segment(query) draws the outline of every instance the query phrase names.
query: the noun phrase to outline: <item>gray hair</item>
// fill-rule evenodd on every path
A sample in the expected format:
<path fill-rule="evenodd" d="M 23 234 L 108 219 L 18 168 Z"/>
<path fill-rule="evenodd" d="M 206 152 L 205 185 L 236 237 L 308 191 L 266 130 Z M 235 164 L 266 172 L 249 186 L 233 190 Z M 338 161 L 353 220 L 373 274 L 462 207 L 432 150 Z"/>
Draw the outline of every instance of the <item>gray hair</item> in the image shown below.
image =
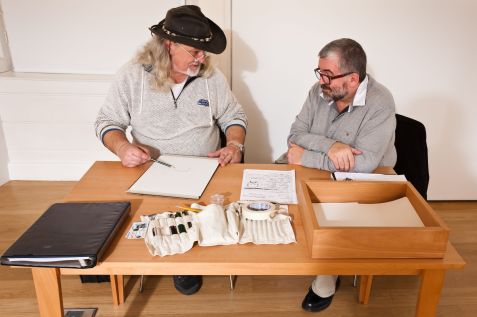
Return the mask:
<path fill-rule="evenodd" d="M 167 40 L 156 35 L 153 35 L 153 38 L 147 42 L 137 54 L 134 61 L 143 65 L 151 65 L 153 77 L 151 84 L 155 89 L 162 91 L 167 91 L 174 83 L 171 77 L 172 64 L 169 52 L 166 47 L 164 41 Z M 208 77 L 212 74 L 213 70 L 209 55 L 207 55 L 204 62 L 201 66 L 198 76 Z"/>
<path fill-rule="evenodd" d="M 339 66 L 341 72 L 355 72 L 359 74 L 359 81 L 361 82 L 365 79 L 366 75 L 366 68 L 367 60 L 366 55 L 361 45 L 355 41 L 351 39 L 345 38 L 335 40 L 329 43 L 322 48 L 319 53 L 319 58 L 325 58 L 331 55 L 335 54 L 339 59 Z"/>

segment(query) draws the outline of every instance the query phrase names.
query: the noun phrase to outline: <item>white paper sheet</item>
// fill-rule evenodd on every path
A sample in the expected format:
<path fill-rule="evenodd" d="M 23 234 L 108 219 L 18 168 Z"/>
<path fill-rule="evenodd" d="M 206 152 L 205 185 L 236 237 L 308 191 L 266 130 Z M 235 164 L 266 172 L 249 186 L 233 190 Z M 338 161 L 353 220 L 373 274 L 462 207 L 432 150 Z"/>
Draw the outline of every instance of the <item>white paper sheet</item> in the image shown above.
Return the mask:
<path fill-rule="evenodd" d="M 367 204 L 363 204 L 355 202 L 347 203 L 314 203 L 313 206 L 318 223 L 321 227 L 424 227 L 424 225 L 407 197 L 404 197 L 396 200 L 383 203 Z"/>
<path fill-rule="evenodd" d="M 339 181 L 344 180 L 370 181 L 406 181 L 406 179 L 404 175 L 391 175 L 371 173 L 357 173 L 339 172 L 335 172 L 331 175 L 333 176 L 334 174 L 334 179 Z"/>
<path fill-rule="evenodd" d="M 174 167 L 169 167 L 156 163 L 152 163 L 148 170 L 129 188 L 128 192 L 132 193 L 156 195 L 197 199 L 201 196 L 207 185 L 214 173 L 218 165 L 218 159 L 214 158 L 186 156 L 161 155 L 159 159 L 164 162 L 171 164 Z"/>
<path fill-rule="evenodd" d="M 293 170 L 285 171 L 267 170 L 244 169 L 243 176 L 240 200 L 247 201 L 255 201 L 260 200 L 276 202 L 282 204 L 297 204 L 297 200 L 295 180 L 295 171 Z"/>

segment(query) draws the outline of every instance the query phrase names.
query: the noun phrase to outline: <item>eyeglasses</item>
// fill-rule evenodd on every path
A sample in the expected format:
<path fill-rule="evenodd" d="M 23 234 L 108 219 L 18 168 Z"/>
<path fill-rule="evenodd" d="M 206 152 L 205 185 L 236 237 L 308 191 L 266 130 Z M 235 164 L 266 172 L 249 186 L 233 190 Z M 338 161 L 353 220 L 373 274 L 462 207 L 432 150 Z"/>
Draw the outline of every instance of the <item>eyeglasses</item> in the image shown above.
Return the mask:
<path fill-rule="evenodd" d="M 314 71 L 315 74 L 318 79 L 318 80 L 322 79 L 324 84 L 328 85 L 330 84 L 332 80 L 344 77 L 353 73 L 355 72 L 348 72 L 346 73 L 333 76 L 325 74 L 321 72 L 320 68 L 315 68 Z"/>
<path fill-rule="evenodd" d="M 177 43 L 176 43 L 178 46 L 192 57 L 193 57 L 195 62 L 199 62 L 199 59 L 204 59 L 207 57 L 207 53 L 205 51 L 201 50 L 194 50 L 193 53 L 192 53 L 183 47 L 181 44 Z"/>

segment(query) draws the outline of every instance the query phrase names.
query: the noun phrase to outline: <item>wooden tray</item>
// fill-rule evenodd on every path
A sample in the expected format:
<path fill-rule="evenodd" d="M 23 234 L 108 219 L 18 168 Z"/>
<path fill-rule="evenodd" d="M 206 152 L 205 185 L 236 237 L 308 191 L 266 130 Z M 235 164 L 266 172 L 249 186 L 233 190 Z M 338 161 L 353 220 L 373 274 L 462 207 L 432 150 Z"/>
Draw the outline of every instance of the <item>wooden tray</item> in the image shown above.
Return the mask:
<path fill-rule="evenodd" d="M 446 250 L 449 232 L 448 227 L 409 182 L 373 182 L 351 181 L 317 181 L 302 181 L 297 188 L 300 212 L 302 216 L 306 239 L 312 258 L 442 258 Z M 407 197 L 423 223 L 425 227 L 322 227 L 318 222 L 313 208 L 312 203 L 341 202 L 380 203 L 402 198 Z"/>

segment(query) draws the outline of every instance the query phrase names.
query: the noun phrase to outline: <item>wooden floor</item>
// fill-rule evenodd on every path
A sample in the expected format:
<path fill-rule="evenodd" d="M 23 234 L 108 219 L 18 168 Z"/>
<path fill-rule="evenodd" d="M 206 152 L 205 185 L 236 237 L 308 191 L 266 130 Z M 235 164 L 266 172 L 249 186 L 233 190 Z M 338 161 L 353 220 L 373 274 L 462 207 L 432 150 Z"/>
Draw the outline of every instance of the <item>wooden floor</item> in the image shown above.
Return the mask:
<path fill-rule="evenodd" d="M 194 296 L 185 296 L 177 293 L 169 276 L 147 277 L 145 281 L 145 289 L 143 293 L 138 293 L 139 281 L 138 277 L 129 277 L 125 278 L 127 298 L 124 305 L 117 307 L 112 305 L 111 293 L 109 283 L 92 284 L 81 284 L 79 278 L 74 276 L 62 276 L 62 284 L 65 307 L 99 307 L 97 316 L 257 316 L 309 316 L 313 314 L 302 311 L 300 304 L 313 277 L 307 276 L 290 277 L 244 276 L 238 277 L 235 290 L 229 291 L 228 277 L 222 276 L 205 277 L 202 289 Z M 441 216 L 451 229 L 451 241 L 468 264 L 464 270 L 448 272 L 439 307 L 437 316 L 477 317 L 477 202 L 432 202 L 432 206 Z M 331 307 L 315 316 L 375 316 L 398 317 L 413 316 L 417 296 L 418 284 L 418 277 L 375 277 L 370 303 L 366 305 L 357 304 L 357 289 L 352 287 L 352 277 L 342 277 L 341 286 L 335 297 Z M 74 186 L 75 182 L 50 182 L 12 181 L 0 187 L 0 217 L 3 230 L 0 231 L 0 252 L 2 252 L 50 205 L 61 200 Z M 0 267 L 0 316 L 39 316 L 30 269 Z"/>

